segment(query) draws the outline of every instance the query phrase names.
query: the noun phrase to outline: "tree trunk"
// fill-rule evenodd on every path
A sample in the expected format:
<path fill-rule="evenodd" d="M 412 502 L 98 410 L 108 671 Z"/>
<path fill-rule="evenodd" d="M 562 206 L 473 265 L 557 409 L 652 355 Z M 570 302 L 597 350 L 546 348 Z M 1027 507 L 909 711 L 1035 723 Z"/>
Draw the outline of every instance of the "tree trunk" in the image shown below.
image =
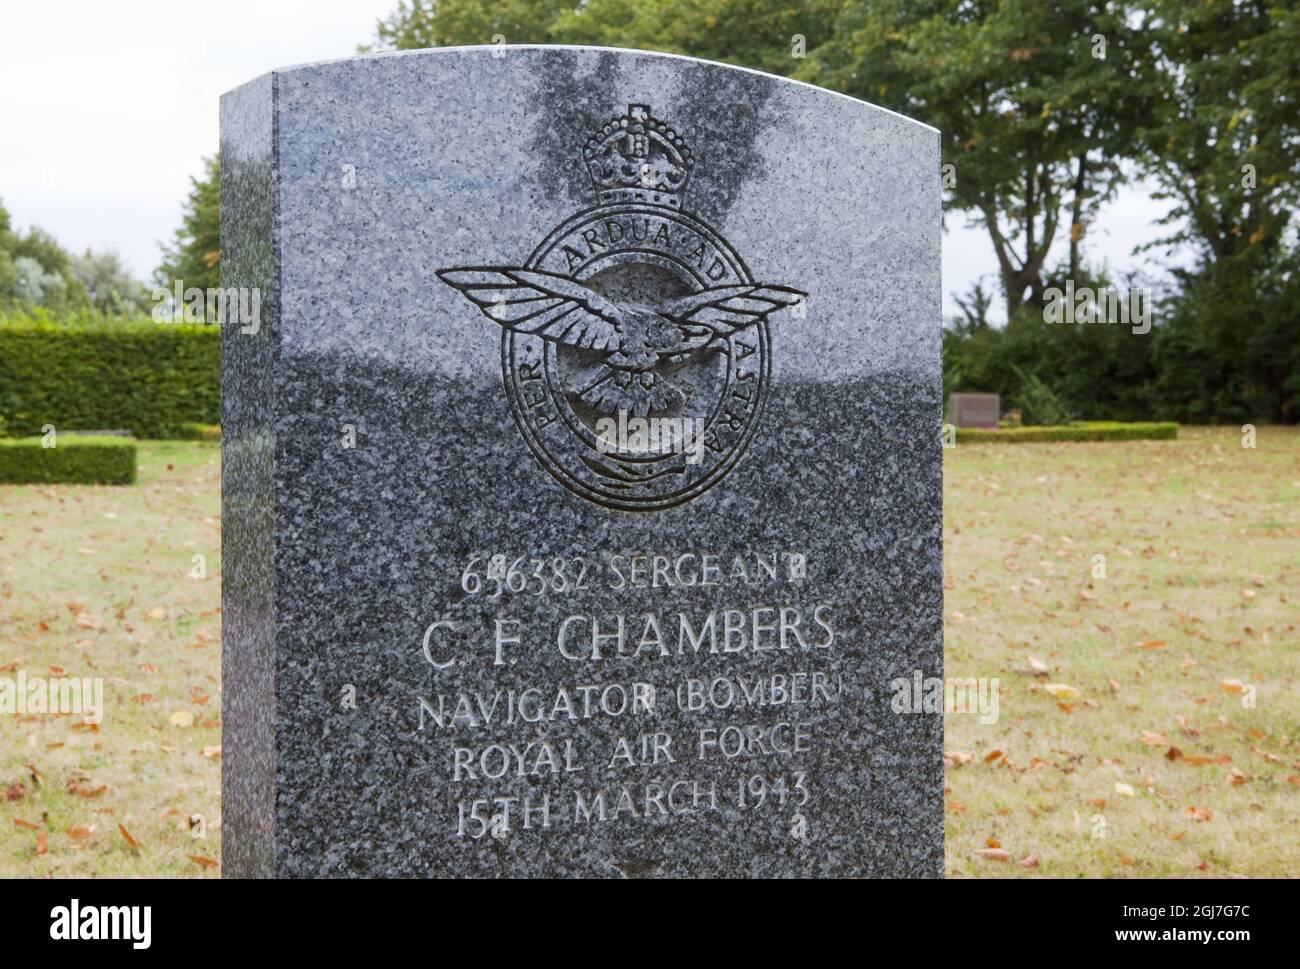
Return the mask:
<path fill-rule="evenodd" d="M 1070 278 L 1078 282 L 1080 267 L 1081 242 L 1084 232 L 1082 216 L 1087 167 L 1087 150 L 1079 156 L 1073 188 L 1072 213 L 1070 240 L 1069 267 Z"/>

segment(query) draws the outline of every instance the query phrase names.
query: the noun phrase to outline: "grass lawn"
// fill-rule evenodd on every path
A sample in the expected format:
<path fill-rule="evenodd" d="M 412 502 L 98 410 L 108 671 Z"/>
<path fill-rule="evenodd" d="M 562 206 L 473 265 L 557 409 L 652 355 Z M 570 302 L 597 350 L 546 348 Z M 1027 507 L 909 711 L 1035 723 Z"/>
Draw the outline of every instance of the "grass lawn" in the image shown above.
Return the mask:
<path fill-rule="evenodd" d="M 0 825 L 0 876 L 215 876 L 221 870 L 205 862 L 220 860 L 220 506 L 219 445 L 187 442 L 141 442 L 138 483 L 131 486 L 0 486 L 0 675 L 16 680 L 19 668 L 29 676 L 103 677 L 105 711 L 97 729 L 80 729 L 80 716 L 29 714 L 0 716 L 0 793 L 5 797 Z"/>
<path fill-rule="evenodd" d="M 1161 877 L 1300 876 L 1300 433 L 1295 429 L 1260 429 L 1256 449 L 1243 449 L 1239 430 L 1184 428 L 1176 441 L 958 446 L 945 457 L 945 656 L 948 677 L 996 677 L 1000 681 L 998 722 L 986 726 L 969 713 L 946 717 L 946 851 L 949 876 Z M 1094 556 L 1104 556 L 1105 578 L 1093 578 Z"/>
<path fill-rule="evenodd" d="M 1300 876 L 1300 430 L 1265 428 L 1254 450 L 1243 449 L 1236 429 L 1182 429 L 1178 441 L 960 446 L 946 453 L 946 651 L 948 676 L 999 678 L 999 719 L 984 726 L 976 715 L 954 714 L 946 719 L 948 872 L 955 876 Z M 211 443 L 142 442 L 139 481 L 134 487 L 0 486 L 0 676 L 103 676 L 106 712 L 97 730 L 77 729 L 73 717 L 37 714 L 0 716 L 0 788 L 6 799 L 0 825 L 0 876 L 121 875 L 216 876 L 221 870 L 191 858 L 220 860 L 219 449 Z M 206 578 L 193 577 L 196 554 L 206 558 Z M 1104 556 L 1105 578 L 1093 578 L 1097 555 Z"/>

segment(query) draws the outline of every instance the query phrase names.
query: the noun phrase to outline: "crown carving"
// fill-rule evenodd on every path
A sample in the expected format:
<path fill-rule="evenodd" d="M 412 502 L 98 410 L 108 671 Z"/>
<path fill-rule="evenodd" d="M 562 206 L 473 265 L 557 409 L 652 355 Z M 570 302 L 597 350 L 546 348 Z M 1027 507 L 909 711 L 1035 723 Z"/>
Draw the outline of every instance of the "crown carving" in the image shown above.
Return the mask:
<path fill-rule="evenodd" d="M 630 104 L 626 115 L 612 120 L 590 138 L 584 147 L 584 159 L 601 203 L 622 202 L 642 202 L 677 209 L 694 166 L 693 154 L 680 135 L 664 122 L 651 116 L 649 105 Z"/>

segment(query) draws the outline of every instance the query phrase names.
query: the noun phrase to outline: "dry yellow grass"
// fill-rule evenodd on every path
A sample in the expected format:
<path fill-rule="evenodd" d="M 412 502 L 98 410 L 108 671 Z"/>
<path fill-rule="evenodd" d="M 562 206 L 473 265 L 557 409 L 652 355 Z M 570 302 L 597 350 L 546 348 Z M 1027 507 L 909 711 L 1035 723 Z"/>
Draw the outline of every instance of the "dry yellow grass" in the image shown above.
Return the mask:
<path fill-rule="evenodd" d="M 945 455 L 946 674 L 950 677 L 999 677 L 999 720 L 989 726 L 966 714 L 946 716 L 947 871 L 951 876 L 1148 877 L 1300 876 L 1300 433 L 1295 429 L 1260 429 L 1256 449 L 1244 449 L 1237 429 L 1183 429 L 1179 440 L 1109 444 L 961 445 Z M 1079 693 L 1054 696 L 1047 684 L 1064 684 Z"/>
<path fill-rule="evenodd" d="M 220 869 L 189 858 L 220 859 L 220 610 L 219 450 L 217 445 L 146 441 L 141 445 L 139 482 L 133 486 L 0 486 L 0 677 L 49 677 L 53 667 L 71 677 L 103 677 L 104 713 L 96 731 L 77 729 L 77 715 L 0 715 L 0 876 L 213 876 Z"/>
<path fill-rule="evenodd" d="M 1245 450 L 1233 429 L 1184 429 L 1179 441 L 1048 445 L 963 445 L 946 454 L 946 657 L 949 676 L 999 678 L 999 720 L 985 726 L 973 715 L 948 716 L 946 748 L 961 765 L 947 768 L 947 870 L 953 876 L 1212 876 L 1300 875 L 1300 431 L 1263 428 L 1255 450 Z M 190 858 L 220 858 L 219 453 L 214 444 L 144 442 L 139 483 L 132 487 L 0 487 L 0 676 L 42 675 L 59 666 L 71 676 L 104 676 L 106 712 L 97 732 L 73 729 L 73 716 L 0 716 L 0 876 L 215 876 L 220 872 Z M 207 579 L 191 578 L 195 555 L 206 556 Z M 1052 696 L 1045 684 L 1068 684 L 1079 696 Z M 189 831 L 191 814 L 205 818 L 205 838 Z M 977 856 L 994 843 L 1010 861 Z M 1105 578 L 1093 578 L 1095 555 L 1105 556 Z M 190 727 L 171 722 L 179 712 L 194 716 Z"/>

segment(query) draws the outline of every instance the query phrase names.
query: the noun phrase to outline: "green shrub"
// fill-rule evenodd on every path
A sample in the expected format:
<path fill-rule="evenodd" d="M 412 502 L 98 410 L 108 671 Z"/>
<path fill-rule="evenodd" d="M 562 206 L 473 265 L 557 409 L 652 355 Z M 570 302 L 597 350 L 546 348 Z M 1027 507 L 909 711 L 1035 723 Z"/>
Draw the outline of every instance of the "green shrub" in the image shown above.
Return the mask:
<path fill-rule="evenodd" d="M 1030 425 L 1063 426 L 1070 423 L 1073 416 L 1057 394 L 1033 373 L 1025 373 L 1019 366 L 1011 365 L 1014 371 L 1020 379 L 1021 385 L 1017 399 L 1024 416 L 1023 422 Z"/>
<path fill-rule="evenodd" d="M 1060 426 L 1038 426 L 994 429 L 958 428 L 956 434 L 957 443 L 1016 443 L 1039 442 L 1155 440 L 1177 439 L 1178 424 L 1171 422 L 1144 423 L 1096 422 L 1079 422 Z"/>
<path fill-rule="evenodd" d="M 194 422 L 186 422 L 180 426 L 175 436 L 180 439 L 196 441 L 221 442 L 221 426 L 216 424 L 206 424 Z"/>
<path fill-rule="evenodd" d="M 0 319 L 0 416 L 9 435 L 40 434 L 46 424 L 68 429 L 128 428 L 138 437 L 164 438 L 178 435 L 185 423 L 216 424 L 220 418 L 220 352 L 218 328 L 210 325 L 158 323 L 146 318 L 134 320 L 94 316 L 55 324 L 42 315 L 17 315 Z"/>
<path fill-rule="evenodd" d="M 81 484 L 131 484 L 136 479 L 136 444 L 133 439 L 109 436 L 96 437 L 63 436 L 56 438 L 56 447 L 42 447 L 42 438 L 0 439 L 0 484 L 62 483 Z"/>

